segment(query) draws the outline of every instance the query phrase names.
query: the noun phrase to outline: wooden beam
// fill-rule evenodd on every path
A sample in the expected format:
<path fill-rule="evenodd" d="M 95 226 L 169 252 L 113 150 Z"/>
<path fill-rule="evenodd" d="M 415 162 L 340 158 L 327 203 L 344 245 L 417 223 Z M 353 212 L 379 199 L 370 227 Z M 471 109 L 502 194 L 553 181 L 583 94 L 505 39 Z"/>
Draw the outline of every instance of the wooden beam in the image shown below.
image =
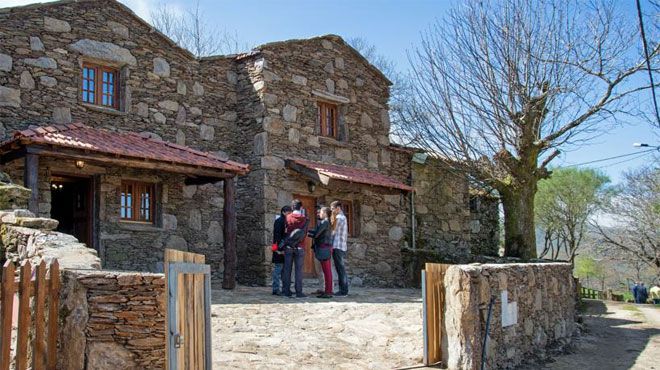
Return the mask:
<path fill-rule="evenodd" d="M 285 160 L 285 166 L 307 177 L 316 182 L 327 186 L 330 180 L 328 176 L 321 174 L 317 171 L 301 165 L 296 163 L 292 160 Z"/>
<path fill-rule="evenodd" d="M 235 176 L 235 174 L 229 170 L 196 168 L 196 166 L 181 164 L 173 164 L 157 161 L 145 161 L 141 159 L 119 158 L 114 158 L 106 155 L 91 153 L 83 153 L 73 150 L 61 148 L 53 149 L 37 146 L 29 146 L 27 149 L 28 154 L 37 154 L 41 156 L 75 160 L 82 160 L 97 163 L 124 167 L 150 169 L 196 176 L 203 176 L 217 178 L 218 181 Z"/>
<path fill-rule="evenodd" d="M 28 201 L 28 209 L 36 215 L 39 213 L 38 204 L 39 195 L 38 188 L 38 181 L 39 159 L 38 155 L 28 153 L 25 158 L 24 175 L 24 186 L 32 191 L 30 197 Z"/>
<path fill-rule="evenodd" d="M 234 289 L 236 284 L 237 253 L 236 248 L 236 242 L 237 224 L 235 200 L 236 187 L 234 178 L 224 180 L 223 189 L 224 187 L 224 202 L 223 215 L 224 225 L 223 229 L 224 243 L 224 269 L 222 285 L 222 289 Z"/>

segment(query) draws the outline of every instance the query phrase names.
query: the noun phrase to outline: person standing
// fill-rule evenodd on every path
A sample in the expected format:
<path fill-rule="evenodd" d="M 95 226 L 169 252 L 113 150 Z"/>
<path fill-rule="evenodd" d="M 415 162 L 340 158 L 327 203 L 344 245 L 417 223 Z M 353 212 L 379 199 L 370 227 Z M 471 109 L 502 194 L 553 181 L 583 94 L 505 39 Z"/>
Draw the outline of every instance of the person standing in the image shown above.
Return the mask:
<path fill-rule="evenodd" d="M 639 291 L 640 289 L 639 282 L 636 281 L 632 289 L 633 298 L 635 303 L 640 303 L 639 300 Z"/>
<path fill-rule="evenodd" d="M 283 279 L 284 252 L 279 250 L 279 246 L 285 237 L 286 235 L 286 216 L 292 212 L 292 208 L 289 206 L 283 206 L 280 213 L 274 222 L 273 228 L 272 261 L 273 265 L 272 278 L 272 295 L 281 295 L 281 283 Z"/>
<path fill-rule="evenodd" d="M 319 211 L 318 216 L 320 221 L 315 229 L 310 233 L 314 240 L 314 247 L 315 259 L 319 261 L 322 269 L 324 280 L 324 291 L 317 296 L 319 298 L 332 298 L 333 292 L 332 272 L 331 263 L 331 258 L 333 249 L 332 242 L 332 232 L 330 224 L 331 210 L 329 207 L 322 207 Z"/>
<path fill-rule="evenodd" d="M 647 302 L 648 298 L 648 291 L 646 287 L 643 282 L 641 284 L 640 282 L 639 293 L 639 298 L 640 302 L 638 302 L 644 304 Z"/>
<path fill-rule="evenodd" d="M 332 256 L 338 278 L 339 292 L 334 296 L 348 296 L 348 281 L 345 266 L 345 259 L 347 251 L 348 226 L 347 221 L 342 209 L 342 205 L 340 201 L 333 201 L 331 204 L 331 209 L 333 217 L 332 222 L 333 247 Z"/>
<path fill-rule="evenodd" d="M 306 217 L 300 200 L 294 199 L 292 203 L 293 212 L 286 216 L 286 224 L 285 228 L 287 237 L 291 237 L 295 230 L 302 230 L 303 236 L 300 242 L 290 248 L 286 248 L 284 256 L 284 279 L 283 294 L 288 297 L 292 296 L 290 289 L 292 266 L 295 265 L 295 289 L 297 298 L 302 298 L 306 297 L 302 289 L 303 278 L 304 248 L 304 237 L 307 233 L 307 229 L 308 221 Z"/>

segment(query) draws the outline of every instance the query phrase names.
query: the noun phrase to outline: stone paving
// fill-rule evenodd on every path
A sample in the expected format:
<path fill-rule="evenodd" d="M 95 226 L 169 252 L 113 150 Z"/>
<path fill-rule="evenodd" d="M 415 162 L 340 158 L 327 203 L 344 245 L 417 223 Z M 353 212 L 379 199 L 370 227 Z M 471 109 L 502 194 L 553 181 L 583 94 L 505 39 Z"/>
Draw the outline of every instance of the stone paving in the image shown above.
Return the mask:
<path fill-rule="evenodd" d="M 415 289 L 379 289 L 355 288 L 347 298 L 319 299 L 312 295 L 304 299 L 294 299 L 270 295 L 270 288 L 240 286 L 233 291 L 217 290 L 213 292 L 212 320 L 213 342 L 213 361 L 215 369 L 387 369 L 418 366 L 422 363 L 422 315 L 421 292 Z M 305 288 L 306 292 L 314 291 L 315 287 Z"/>

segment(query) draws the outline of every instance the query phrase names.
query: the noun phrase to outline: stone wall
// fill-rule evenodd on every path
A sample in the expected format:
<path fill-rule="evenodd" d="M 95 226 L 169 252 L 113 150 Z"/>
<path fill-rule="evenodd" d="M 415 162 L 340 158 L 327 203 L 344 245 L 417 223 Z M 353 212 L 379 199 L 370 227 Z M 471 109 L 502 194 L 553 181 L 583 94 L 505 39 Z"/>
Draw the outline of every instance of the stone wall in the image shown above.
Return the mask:
<path fill-rule="evenodd" d="M 163 274 L 83 270 L 64 270 L 63 274 L 60 315 L 63 321 L 60 330 L 60 346 L 58 356 L 58 368 L 74 370 L 91 369 L 149 369 L 164 368 L 165 358 L 166 324 L 165 279 Z"/>
<path fill-rule="evenodd" d="M 499 197 L 479 191 L 470 191 L 470 201 L 469 205 L 470 215 L 470 250 L 473 255 L 497 256 L 499 251 L 500 241 L 500 222 Z"/>
<path fill-rule="evenodd" d="M 42 259 L 48 263 L 56 258 L 59 262 L 61 269 L 74 268 L 87 268 L 98 269 L 102 266 L 95 250 L 88 248 L 72 236 L 54 231 L 58 224 L 56 220 L 36 217 L 30 211 L 22 209 L 17 209 L 6 211 L 0 211 L 0 265 L 7 260 L 13 261 L 18 266 L 22 261 L 29 260 L 33 267 L 38 265 Z"/>
<path fill-rule="evenodd" d="M 404 285 L 400 249 L 409 243 L 409 197 L 397 191 L 385 191 L 362 185 L 324 187 L 318 183 L 314 192 L 308 191 L 307 180 L 284 166 L 287 158 L 298 158 L 359 168 L 389 175 L 407 184 L 410 172 L 410 153 L 391 150 L 388 136 L 390 123 L 388 113 L 389 82 L 338 36 L 324 36 L 305 40 L 293 40 L 263 45 L 240 59 L 239 88 L 243 109 L 241 124 L 251 141 L 243 159 L 252 166 L 250 177 L 261 187 L 253 195 L 239 220 L 239 229 L 249 229 L 248 241 L 239 252 L 240 269 L 262 280 L 257 283 L 265 283 L 270 267 L 270 242 L 274 217 L 283 205 L 289 204 L 295 194 L 317 198 L 317 204 L 327 204 L 336 199 L 353 201 L 357 208 L 360 233 L 349 240 L 347 267 L 354 284 Z M 317 121 L 317 104 L 319 100 L 338 102 L 340 135 L 338 140 L 321 136 Z"/>
<path fill-rule="evenodd" d="M 536 264 L 514 264 L 456 265 L 449 268 L 445 276 L 445 327 L 447 338 L 444 360 L 449 369 L 479 369 L 481 364 L 483 343 L 490 299 L 494 298 L 487 345 L 486 368 L 490 369 L 513 368 L 527 359 L 542 355 L 549 346 L 568 344 L 575 329 L 576 305 L 575 290 L 571 264 L 562 263 L 540 263 Z M 503 291 L 509 296 L 504 298 Z"/>
<path fill-rule="evenodd" d="M 455 172 L 441 160 L 428 156 L 424 164 L 412 163 L 413 180 L 415 189 L 415 204 L 416 236 L 415 249 L 435 252 L 442 260 L 455 263 L 464 263 L 470 261 L 470 238 L 469 211 L 467 207 L 469 198 L 467 183 L 462 175 Z"/>

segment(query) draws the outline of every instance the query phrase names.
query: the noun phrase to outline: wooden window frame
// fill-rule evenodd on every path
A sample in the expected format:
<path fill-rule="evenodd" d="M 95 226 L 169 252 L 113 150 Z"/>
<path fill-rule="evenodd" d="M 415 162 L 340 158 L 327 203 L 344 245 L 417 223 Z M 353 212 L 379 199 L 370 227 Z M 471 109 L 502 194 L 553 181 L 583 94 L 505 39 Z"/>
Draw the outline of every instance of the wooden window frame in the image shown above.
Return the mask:
<path fill-rule="evenodd" d="M 349 237 L 357 237 L 359 233 L 359 228 L 356 222 L 358 220 L 355 209 L 355 202 L 348 200 L 339 200 L 342 206 L 342 210 L 347 220 L 348 234 Z"/>
<path fill-rule="evenodd" d="M 320 131 L 320 135 L 324 137 L 328 137 L 337 140 L 340 138 L 339 131 L 339 127 L 338 118 L 339 108 L 337 104 L 332 103 L 324 101 L 317 101 L 317 119 Z M 328 113 L 330 113 L 331 118 L 328 120 Z"/>
<path fill-rule="evenodd" d="M 155 225 L 156 224 L 155 215 L 155 210 L 157 206 L 157 201 L 156 184 L 152 183 L 129 180 L 122 180 L 120 187 L 120 193 L 119 214 L 121 222 L 131 222 Z M 142 215 L 142 194 L 150 194 L 149 197 L 148 218 L 144 218 Z M 122 196 L 127 193 L 131 193 L 131 204 L 127 206 L 122 203 Z M 122 216 L 123 209 L 130 210 L 130 217 Z M 129 192 L 128 187 L 132 187 Z"/>
<path fill-rule="evenodd" d="M 108 108 L 119 110 L 120 106 L 119 98 L 120 82 L 120 70 L 121 69 L 103 65 L 85 62 L 82 66 L 81 75 L 81 87 L 80 97 L 83 103 Z M 103 97 L 111 95 L 103 93 L 103 87 L 104 83 L 103 78 L 103 73 L 111 73 L 113 76 L 113 80 L 112 84 L 113 88 L 112 99 L 112 104 L 103 104 Z M 94 90 L 84 89 L 84 80 L 92 80 L 84 77 L 84 72 L 86 69 L 90 69 L 94 71 Z M 91 92 L 95 95 L 93 101 L 84 100 L 83 95 L 85 91 Z"/>

